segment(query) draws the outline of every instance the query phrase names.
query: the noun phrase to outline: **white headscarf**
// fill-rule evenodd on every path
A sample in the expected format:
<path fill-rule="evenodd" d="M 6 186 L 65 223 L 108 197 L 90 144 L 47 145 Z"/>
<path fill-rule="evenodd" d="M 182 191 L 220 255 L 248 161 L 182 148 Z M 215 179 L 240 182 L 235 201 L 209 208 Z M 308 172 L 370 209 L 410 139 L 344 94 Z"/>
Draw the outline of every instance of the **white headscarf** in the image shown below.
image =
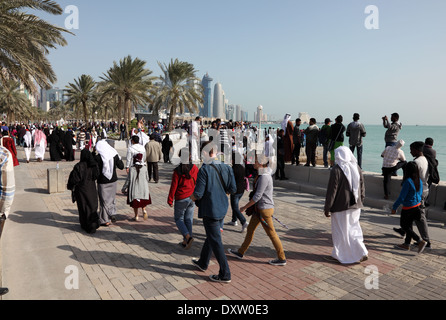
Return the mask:
<path fill-rule="evenodd" d="M 281 126 L 284 131 L 288 130 L 287 129 L 287 125 L 291 118 L 291 115 L 290 114 L 286 114 L 284 117 L 284 121 L 283 119 Z"/>
<path fill-rule="evenodd" d="M 112 147 L 104 140 L 100 140 L 96 145 L 95 147 L 98 153 L 101 157 L 103 164 L 103 168 L 102 173 L 106 178 L 110 180 L 111 179 L 113 175 L 114 163 L 114 158 L 117 154 L 120 157 L 117 151 Z"/>
<path fill-rule="evenodd" d="M 360 176 L 357 160 L 349 148 L 345 146 L 339 146 L 335 151 L 335 161 L 337 165 L 341 168 L 345 175 L 349 183 L 352 192 L 357 202 L 359 198 Z"/>
<path fill-rule="evenodd" d="M 267 138 L 268 136 L 269 140 L 267 141 L 265 141 L 265 151 L 264 153 L 266 157 L 271 157 L 276 154 L 274 154 L 274 139 L 271 134 L 268 134 Z"/>
<path fill-rule="evenodd" d="M 145 133 L 142 131 L 138 132 L 135 134 L 140 138 L 139 143 L 143 146 L 144 146 L 150 141 L 150 137 Z"/>

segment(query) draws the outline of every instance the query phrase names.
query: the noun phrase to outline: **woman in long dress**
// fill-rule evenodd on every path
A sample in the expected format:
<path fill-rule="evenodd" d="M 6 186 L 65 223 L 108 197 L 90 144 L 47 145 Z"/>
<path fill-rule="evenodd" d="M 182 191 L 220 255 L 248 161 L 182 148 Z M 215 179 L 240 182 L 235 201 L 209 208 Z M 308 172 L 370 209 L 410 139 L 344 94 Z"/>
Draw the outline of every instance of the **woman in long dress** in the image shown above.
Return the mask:
<path fill-rule="evenodd" d="M 67 188 L 72 191 L 73 197 L 73 202 L 77 203 L 79 214 L 79 219 L 82 229 L 89 233 L 95 233 L 99 227 L 98 204 L 98 195 L 96 187 L 96 181 L 99 175 L 99 170 L 97 164 L 89 150 L 85 149 L 81 153 L 80 162 L 74 166 L 68 180 Z"/>
<path fill-rule="evenodd" d="M 96 144 L 95 148 L 97 152 L 95 159 L 98 164 L 100 174 L 97 181 L 98 187 L 98 192 L 100 204 L 100 209 L 99 214 L 100 220 L 100 224 L 106 226 L 110 225 L 110 221 L 115 221 L 115 215 L 117 214 L 116 201 L 117 183 L 118 179 L 116 171 L 116 167 L 123 171 L 124 167 L 124 163 L 116 150 L 108 144 L 105 140 L 101 140 Z"/>
<path fill-rule="evenodd" d="M 138 212 L 140 207 L 143 212 L 143 216 L 144 220 L 147 220 L 148 216 L 146 209 L 145 209 L 147 205 L 151 204 L 151 199 L 149 189 L 149 180 L 147 166 L 145 160 L 145 148 L 139 144 L 139 136 L 133 136 L 131 140 L 132 144 L 129 148 L 127 155 L 128 188 L 127 202 L 134 210 L 134 220 L 138 222 Z"/>
<path fill-rule="evenodd" d="M 63 152 L 60 139 L 59 128 L 57 128 L 49 135 L 48 140 L 49 146 L 50 160 L 53 161 L 61 161 L 63 157 Z"/>
<path fill-rule="evenodd" d="M 363 174 L 353 154 L 349 148 L 345 146 L 340 146 L 335 151 L 335 159 L 336 165 L 332 168 L 328 185 L 324 209 L 326 217 L 331 217 L 331 226 L 332 232 L 333 248 L 331 256 L 326 257 L 327 260 L 339 262 L 343 264 L 351 264 L 366 261 L 368 258 L 368 252 L 363 241 L 363 233 L 359 221 L 365 195 L 365 190 Z"/>
<path fill-rule="evenodd" d="M 65 155 L 64 153 L 65 159 L 66 161 L 70 162 L 75 160 L 74 150 L 73 147 L 76 143 L 76 141 L 75 141 L 73 132 L 70 127 L 67 132 L 64 135 L 63 146 L 64 144 L 64 149 Z"/>

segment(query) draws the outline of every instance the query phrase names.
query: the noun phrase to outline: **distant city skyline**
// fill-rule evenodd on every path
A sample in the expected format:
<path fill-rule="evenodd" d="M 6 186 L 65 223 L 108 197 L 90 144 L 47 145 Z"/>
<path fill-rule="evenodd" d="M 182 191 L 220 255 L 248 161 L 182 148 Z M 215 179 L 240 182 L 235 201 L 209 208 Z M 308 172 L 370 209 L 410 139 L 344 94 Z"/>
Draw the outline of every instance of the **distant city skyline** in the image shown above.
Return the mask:
<path fill-rule="evenodd" d="M 295 118 L 301 112 L 307 112 L 317 119 L 334 118 L 340 114 L 347 120 L 356 112 L 360 113 L 362 122 L 368 124 L 379 124 L 383 116 L 398 111 L 404 124 L 446 125 L 446 97 L 445 84 L 446 62 L 443 54 L 446 50 L 446 21 L 443 16 L 446 11 L 446 0 L 415 1 L 353 0 L 283 0 L 276 2 L 265 0 L 227 0 L 223 3 L 203 0 L 185 1 L 176 0 L 151 1 L 59 0 L 62 9 L 74 4 L 79 10 L 79 29 L 71 30 L 76 36 L 67 35 L 68 46 L 51 51 L 49 58 L 58 77 L 54 87 L 64 88 L 67 83 L 83 74 L 89 74 L 97 79 L 115 62 L 128 55 L 145 60 L 155 76 L 161 74 L 157 62 L 165 63 L 176 58 L 193 64 L 201 77 L 208 72 L 223 88 L 229 104 L 240 105 L 252 116 L 260 104 L 266 112 L 280 120 L 288 112 Z M 47 17 L 50 22 L 63 27 L 67 13 L 59 17 Z M 380 12 L 371 13 L 365 10 L 371 4 Z M 378 28 L 368 28 L 374 22 Z"/>

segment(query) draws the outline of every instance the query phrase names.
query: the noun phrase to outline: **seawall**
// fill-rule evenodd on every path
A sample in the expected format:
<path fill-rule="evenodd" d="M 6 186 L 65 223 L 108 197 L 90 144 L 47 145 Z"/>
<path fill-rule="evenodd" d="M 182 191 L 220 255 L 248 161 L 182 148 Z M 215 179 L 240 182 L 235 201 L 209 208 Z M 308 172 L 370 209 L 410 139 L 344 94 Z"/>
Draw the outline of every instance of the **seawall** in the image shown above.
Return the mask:
<path fill-rule="evenodd" d="M 330 173 L 329 169 L 323 167 L 322 156 L 322 148 L 318 147 L 317 150 L 316 160 L 318 167 L 306 167 L 302 165 L 298 166 L 286 164 L 285 169 L 286 176 L 290 179 L 285 181 L 275 180 L 275 185 L 286 187 L 304 193 L 316 195 L 325 198 Z M 390 193 L 389 200 L 384 200 L 383 181 L 383 176 L 379 173 L 363 171 L 365 182 L 366 196 L 364 202 L 365 206 L 378 209 L 382 209 L 386 206 L 390 208 L 399 195 L 401 188 L 402 178 L 400 169 L 398 177 L 392 177 L 389 186 Z M 440 182 L 440 184 L 431 186 L 428 201 L 430 205 L 427 210 L 428 218 L 434 220 L 446 223 L 446 210 L 443 209 L 446 201 L 446 182 Z M 124 158 L 127 150 L 127 144 L 123 141 L 118 141 L 108 140 L 111 145 L 116 148 Z M 173 139 L 176 150 L 180 150 L 184 145 L 185 142 L 180 142 Z M 301 149 L 300 163 L 305 163 L 306 159 L 304 148 Z"/>
<path fill-rule="evenodd" d="M 275 180 L 274 184 L 280 186 L 290 188 L 299 192 L 317 195 L 325 198 L 330 174 L 330 170 L 321 166 L 313 167 L 298 166 L 287 164 L 285 167 L 285 173 L 289 180 Z M 384 200 L 383 181 L 383 175 L 371 172 L 363 172 L 365 184 L 366 193 L 364 205 L 373 208 L 382 209 L 387 205 L 390 209 L 394 202 L 398 198 L 401 188 L 402 176 L 392 177 L 389 187 L 390 193 L 389 200 Z M 443 208 L 446 200 L 446 183 L 440 182 L 440 184 L 431 186 L 428 200 L 429 206 L 427 210 L 428 219 L 446 223 L 446 212 Z"/>

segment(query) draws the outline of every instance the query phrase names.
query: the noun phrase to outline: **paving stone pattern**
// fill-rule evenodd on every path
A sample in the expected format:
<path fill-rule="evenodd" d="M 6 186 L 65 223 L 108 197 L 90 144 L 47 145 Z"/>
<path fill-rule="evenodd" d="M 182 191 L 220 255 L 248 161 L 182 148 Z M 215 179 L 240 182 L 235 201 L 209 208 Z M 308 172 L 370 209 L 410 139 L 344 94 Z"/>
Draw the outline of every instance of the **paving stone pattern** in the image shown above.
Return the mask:
<path fill-rule="evenodd" d="M 195 211 L 194 230 L 195 242 L 190 250 L 184 250 L 179 244 L 182 239 L 173 219 L 173 209 L 167 205 L 167 198 L 173 166 L 168 164 L 160 164 L 160 180 L 159 184 L 149 183 L 153 204 L 148 207 L 149 220 L 137 222 L 132 221 L 133 211 L 126 203 L 126 196 L 119 193 L 116 198 L 118 210 L 117 222 L 109 227 L 102 227 L 92 236 L 82 231 L 79 225 L 76 204 L 72 204 L 70 192 L 49 195 L 44 192 L 47 187 L 46 170 L 55 164 L 47 161 L 39 164 L 31 164 L 29 171 L 48 208 L 66 240 L 66 244 L 59 249 L 72 251 L 72 258 L 80 264 L 102 300 L 211 300 L 215 299 L 250 300 L 382 300 L 399 299 L 424 300 L 446 299 L 446 243 L 434 242 L 433 248 L 419 255 L 413 250 L 409 252 L 396 249 L 394 245 L 404 241 L 393 233 L 392 228 L 398 225 L 399 220 L 389 216 L 387 225 L 373 223 L 376 218 L 383 219 L 384 213 L 366 207 L 361 219 L 366 245 L 369 251 L 369 260 L 361 264 L 342 265 L 324 260 L 324 256 L 330 255 L 332 249 L 330 220 L 322 212 L 323 199 L 310 195 L 301 194 L 283 187 L 275 187 L 276 217 L 290 229 L 283 228 L 279 223 L 274 223 L 286 252 L 287 266 L 279 267 L 268 265 L 268 260 L 276 258 L 275 250 L 262 228 L 256 230 L 254 241 L 242 261 L 228 256 L 232 277 L 230 285 L 210 282 L 207 276 L 218 273 L 218 265 L 214 258 L 207 272 L 201 272 L 191 264 L 191 258 L 198 257 L 205 237 L 203 226 Z M 244 237 L 239 226 L 226 226 L 222 234 L 225 248 L 237 249 L 243 241 Z M 67 178 L 75 163 L 60 162 Z M 118 191 L 124 183 L 125 171 L 120 171 Z M 247 192 L 240 203 L 245 204 L 247 200 Z M 226 217 L 226 222 L 230 222 L 231 212 Z"/>

